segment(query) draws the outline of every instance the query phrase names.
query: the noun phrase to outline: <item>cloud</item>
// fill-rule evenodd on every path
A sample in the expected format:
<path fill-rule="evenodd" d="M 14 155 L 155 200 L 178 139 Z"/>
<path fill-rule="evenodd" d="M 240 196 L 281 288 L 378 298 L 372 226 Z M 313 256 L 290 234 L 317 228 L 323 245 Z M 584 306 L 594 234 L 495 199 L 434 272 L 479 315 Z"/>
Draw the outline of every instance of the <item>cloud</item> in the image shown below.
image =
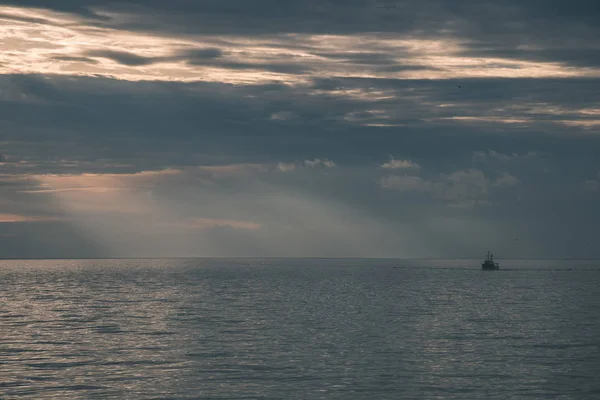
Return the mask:
<path fill-rule="evenodd" d="M 56 55 L 51 58 L 55 60 L 62 61 L 80 63 L 94 64 L 98 64 L 98 61 L 92 58 L 80 56 Z M 109 58 L 111 57 L 106 57 Z"/>
<path fill-rule="evenodd" d="M 175 225 L 187 228 L 194 229 L 208 229 L 218 227 L 228 227 L 233 229 L 242 230 L 256 230 L 261 229 L 261 225 L 257 223 L 248 221 L 244 221 L 221 219 L 195 217 Z"/>
<path fill-rule="evenodd" d="M 290 172 L 296 170 L 297 164 L 295 163 L 283 163 L 279 162 L 281 163 L 277 163 L 276 168 L 278 171 L 285 172 Z"/>
<path fill-rule="evenodd" d="M 310 0 L 301 2 L 245 1 L 82 1 L 0 0 L 0 31 L 5 49 L 0 57 L 0 150 L 8 162 L 0 162 L 0 208 L 5 215 L 44 216 L 58 220 L 0 224 L 0 234 L 9 239 L 0 248 L 1 254 L 22 254 L 233 255 L 296 255 L 306 252 L 335 255 L 467 254 L 487 242 L 499 243 L 514 232 L 531 240 L 525 251 L 506 241 L 505 254 L 589 254 L 582 243 L 593 235 L 600 220 L 593 194 L 583 194 L 582 185 L 598 167 L 600 113 L 598 47 L 600 21 L 591 2 L 575 0 L 557 8 L 548 3 L 501 0 L 493 4 L 464 0 L 445 2 L 356 0 L 343 4 Z M 261 229 L 242 229 L 240 223 L 259 224 Z M 387 154 L 402 155 L 384 161 Z"/>
<path fill-rule="evenodd" d="M 302 162 L 298 162 L 288 163 L 280 162 L 276 164 L 276 170 L 280 172 L 292 172 L 304 168 L 314 169 L 315 168 L 323 168 L 328 169 L 337 167 L 336 163 L 330 160 L 324 159 L 316 158 L 311 160 L 307 159 Z"/>
<path fill-rule="evenodd" d="M 40 222 L 44 222 L 55 221 L 60 220 L 55 217 L 43 216 L 33 216 L 27 215 L 9 214 L 4 213 L 0 215 L 0 223 L 21 223 Z"/>
<path fill-rule="evenodd" d="M 487 199 L 490 183 L 488 179 L 481 170 L 471 169 L 456 171 L 448 175 L 442 175 L 441 179 L 444 185 L 438 191 L 437 196 L 450 201 L 461 203 L 467 200 L 472 200 Z"/>
<path fill-rule="evenodd" d="M 217 48 L 198 48 L 194 49 L 187 50 L 182 53 L 182 56 L 186 59 L 192 64 L 194 63 L 193 60 L 199 61 L 202 60 L 211 60 L 216 59 L 222 57 L 224 53 L 221 49 Z"/>
<path fill-rule="evenodd" d="M 414 256 L 427 254 L 439 245 L 442 253 L 448 247 L 426 240 L 419 245 L 415 242 L 432 236 L 431 230 L 439 229 L 440 218 L 458 218 L 451 213 L 469 214 L 485 212 L 484 220 L 494 215 L 493 210 L 504 212 L 504 194 L 511 190 L 517 179 L 505 173 L 489 176 L 478 170 L 466 169 L 436 175 L 425 165 L 420 169 L 424 177 L 394 175 L 384 176 L 381 193 L 368 180 L 382 171 L 370 165 L 362 169 L 338 167 L 335 174 L 311 174 L 309 179 L 301 174 L 290 174 L 284 178 L 274 167 L 258 168 L 243 166 L 207 166 L 126 174 L 94 174 L 37 176 L 39 189 L 33 198 L 51 200 L 55 208 L 54 213 L 75 226 L 112 256 L 191 256 L 246 255 L 267 256 L 300 255 L 307 246 L 314 250 L 314 254 L 333 256 L 349 245 L 353 250 L 344 254 L 359 256 L 400 254 Z M 392 235 L 402 242 L 401 249 L 386 238 Z M 436 202 L 446 207 L 448 212 L 436 206 Z M 313 169 L 304 167 L 305 172 L 310 173 Z"/>
<path fill-rule="evenodd" d="M 129 174 L 95 174 L 91 173 L 75 174 L 56 174 L 34 175 L 33 178 L 39 180 L 41 190 L 50 189 L 108 189 L 106 190 L 127 188 L 130 184 L 134 184 L 138 187 L 145 187 L 152 186 L 156 182 L 166 177 L 180 174 L 181 170 L 171 169 L 166 169 L 157 171 L 145 171 Z"/>
<path fill-rule="evenodd" d="M 311 168 L 322 166 L 326 168 L 331 168 L 336 167 L 336 165 L 333 161 L 326 159 L 316 159 L 312 160 L 306 160 L 304 161 L 304 165 Z"/>
<path fill-rule="evenodd" d="M 399 160 L 395 159 L 391 156 L 389 161 L 380 165 L 382 167 L 380 168 L 389 169 L 420 169 L 419 165 L 409 160 Z"/>
<path fill-rule="evenodd" d="M 178 0 L 167 3 L 157 0 L 149 0 L 142 3 L 126 0 L 117 3 L 104 0 L 82 0 L 75 3 L 63 1 L 49 2 L 42 0 L 3 0 L 4 4 L 34 7 L 45 7 L 56 11 L 73 13 L 87 19 L 85 23 L 162 35 L 196 35 L 201 34 L 226 35 L 234 33 L 250 36 L 291 33 L 323 33 L 344 34 L 375 31 L 398 35 L 431 36 L 443 34 L 473 41 L 473 48 L 484 50 L 494 45 L 501 48 L 518 48 L 527 54 L 554 45 L 554 50 L 562 48 L 568 43 L 578 48 L 592 45 L 598 29 L 595 4 L 584 0 L 575 1 L 556 7 L 538 1 L 522 2 L 514 0 L 502 0 L 491 5 L 469 0 L 459 0 L 450 5 L 442 1 L 422 2 L 415 0 L 408 0 L 386 3 L 370 0 L 358 0 L 341 6 L 336 2 L 325 3 L 315 0 L 274 6 L 272 0 L 260 0 L 250 4 L 240 1 L 230 1 L 226 6 L 216 1 L 207 1 L 200 3 Z M 559 21 L 562 25 L 561 34 L 548 34 Z"/>
<path fill-rule="evenodd" d="M 599 188 L 599 182 L 596 180 L 585 180 L 583 185 L 585 189 L 591 192 L 597 192 Z"/>
<path fill-rule="evenodd" d="M 309 1 L 301 6 L 288 7 L 293 14 L 275 12 L 268 0 L 262 3 L 263 13 L 258 14 L 237 1 L 230 12 L 225 12 L 220 5 L 171 3 L 167 6 L 153 2 L 145 2 L 143 6 L 129 1 L 114 3 L 98 0 L 71 7 L 32 1 L 15 3 L 21 7 L 1 6 L 12 1 L 0 2 L 0 13 L 6 18 L 0 30 L 8 50 L 0 59 L 0 73 L 56 74 L 112 77 L 124 80 L 191 81 L 223 82 L 241 85 L 274 82 L 296 85 L 309 84 L 311 79 L 337 78 L 341 77 L 401 79 L 536 78 L 556 78 L 599 77 L 598 66 L 589 55 L 598 50 L 594 46 L 573 49 L 573 43 L 564 43 L 553 49 L 540 32 L 533 38 L 546 57 L 522 57 L 505 50 L 508 45 L 495 37 L 487 38 L 469 22 L 487 18 L 486 14 L 474 15 L 472 20 L 461 18 L 441 3 L 432 8 L 411 1 L 409 9 L 392 7 L 385 11 L 377 2 L 364 0 L 343 7 L 343 13 L 333 4 L 326 6 Z M 460 116 L 475 118 L 470 121 L 521 121 L 503 117 Z M 526 54 L 535 54 L 535 44 L 510 43 L 528 48 L 520 50 Z M 440 17 L 437 23 L 422 18 L 419 9 Z M 406 23 L 400 24 L 398 19 L 390 19 L 389 29 L 382 29 L 381 19 L 388 19 L 392 14 Z M 513 33 L 497 26 L 507 38 L 515 40 Z M 586 31 L 590 36 L 598 31 L 591 23 Z M 506 12 L 518 6 L 513 4 L 498 8 Z M 581 23 L 573 22 L 572 28 L 582 33 Z M 566 60 L 588 60 L 587 63 L 562 63 Z M 353 23 L 339 21 L 340 15 L 346 15 Z M 276 16 L 278 24 L 272 19 L 257 22 L 270 15 Z M 309 15 L 302 18 L 294 12 L 305 12 Z M 468 7 L 463 13 L 471 13 Z"/>
<path fill-rule="evenodd" d="M 201 166 L 197 167 L 199 173 L 203 175 L 205 174 L 214 179 L 217 179 L 229 177 L 241 177 L 255 174 L 256 173 L 264 172 L 268 170 L 268 166 L 261 164 L 244 163 L 240 164 L 219 165 L 213 166 Z"/>
<path fill-rule="evenodd" d="M 86 53 L 85 52 L 85 56 L 90 57 L 95 57 L 106 58 L 126 66 L 140 66 L 149 65 L 153 63 L 152 58 L 145 57 L 139 56 L 135 54 L 122 51 L 106 50 L 93 50 Z M 81 61 L 82 57 L 77 57 L 70 59 L 76 61 Z M 62 61 L 70 61 L 68 59 L 66 60 L 63 57 Z M 87 57 L 83 57 L 84 61 Z"/>
<path fill-rule="evenodd" d="M 517 178 L 507 173 L 503 173 L 500 177 L 497 178 L 493 185 L 501 188 L 505 188 L 515 186 L 522 182 Z"/>
<path fill-rule="evenodd" d="M 429 193 L 435 197 L 444 200 L 450 205 L 456 207 L 469 207 L 477 205 L 489 205 L 488 197 L 492 188 L 505 189 L 518 185 L 521 180 L 507 173 L 503 173 L 494 180 L 490 180 L 481 170 L 472 169 L 455 171 L 449 174 L 442 174 L 436 177 L 432 180 L 427 180 L 417 176 L 401 175 L 391 175 L 383 177 L 380 181 L 381 187 L 385 189 L 399 190 L 405 192 L 418 192 Z"/>
<path fill-rule="evenodd" d="M 497 152 L 493 150 L 490 150 L 486 152 L 482 151 L 478 151 L 473 154 L 473 159 L 479 161 L 493 160 L 510 161 L 516 161 L 525 160 L 533 158 L 538 157 L 537 152 L 533 151 L 528 152 L 523 154 L 515 154 L 517 153 L 509 154 L 505 154 Z"/>
<path fill-rule="evenodd" d="M 432 182 L 428 181 L 416 176 L 402 176 L 393 175 L 384 177 L 380 180 L 380 184 L 383 188 L 388 189 L 393 189 L 402 191 L 413 192 L 427 192 L 435 190 L 434 188 L 435 184 Z"/>

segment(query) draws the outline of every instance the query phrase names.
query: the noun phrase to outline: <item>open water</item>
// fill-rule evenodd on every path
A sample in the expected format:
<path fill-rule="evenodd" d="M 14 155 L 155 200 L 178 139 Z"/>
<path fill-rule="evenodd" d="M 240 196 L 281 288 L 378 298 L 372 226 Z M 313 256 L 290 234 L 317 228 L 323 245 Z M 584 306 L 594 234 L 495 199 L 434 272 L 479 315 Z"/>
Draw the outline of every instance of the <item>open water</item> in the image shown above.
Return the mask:
<path fill-rule="evenodd" d="M 480 271 L 479 260 L 376 260 L 302 259 L 274 260 L 177 259 L 173 260 L 88 260 L 0 261 L 0 399 L 479 399 L 600 399 L 600 261 L 501 260 L 501 271 Z"/>

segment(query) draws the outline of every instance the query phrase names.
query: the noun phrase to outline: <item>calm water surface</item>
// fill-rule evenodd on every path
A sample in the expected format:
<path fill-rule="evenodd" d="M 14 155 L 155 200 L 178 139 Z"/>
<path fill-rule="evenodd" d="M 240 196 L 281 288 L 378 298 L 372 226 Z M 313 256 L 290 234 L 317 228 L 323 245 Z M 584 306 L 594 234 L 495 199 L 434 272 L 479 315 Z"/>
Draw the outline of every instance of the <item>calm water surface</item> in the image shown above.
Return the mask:
<path fill-rule="evenodd" d="M 0 261 L 0 398 L 171 399 L 600 399 L 600 261 L 545 261 L 501 260 L 501 271 L 480 271 L 478 260 L 192 260 L 104 260 Z"/>

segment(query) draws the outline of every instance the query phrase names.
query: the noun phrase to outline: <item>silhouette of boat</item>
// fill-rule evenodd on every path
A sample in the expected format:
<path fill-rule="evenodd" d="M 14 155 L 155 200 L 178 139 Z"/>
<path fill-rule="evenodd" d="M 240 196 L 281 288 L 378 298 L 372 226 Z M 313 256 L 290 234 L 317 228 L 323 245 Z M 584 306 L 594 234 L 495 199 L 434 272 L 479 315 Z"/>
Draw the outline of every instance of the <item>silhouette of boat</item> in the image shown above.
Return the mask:
<path fill-rule="evenodd" d="M 485 261 L 480 265 L 482 265 L 482 269 L 487 270 L 499 270 L 499 264 L 493 260 L 493 254 L 488 251 L 487 254 Z"/>

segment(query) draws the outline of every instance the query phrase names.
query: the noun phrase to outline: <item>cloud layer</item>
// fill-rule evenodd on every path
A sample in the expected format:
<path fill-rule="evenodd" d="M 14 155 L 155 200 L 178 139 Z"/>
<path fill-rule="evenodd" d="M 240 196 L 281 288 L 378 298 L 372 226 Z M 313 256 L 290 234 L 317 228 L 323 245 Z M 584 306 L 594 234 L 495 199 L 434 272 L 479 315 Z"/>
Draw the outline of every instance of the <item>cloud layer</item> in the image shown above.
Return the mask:
<path fill-rule="evenodd" d="M 600 131 L 600 10 L 594 1 L 551 2 L 504 0 L 492 3 L 463 0 L 446 2 L 364 0 L 283 2 L 202 1 L 4 0 L 0 2 L 0 215 L 1 257 L 164 256 L 324 256 L 381 257 L 477 256 L 489 248 L 506 256 L 600 257 L 593 236 L 598 223 Z"/>

